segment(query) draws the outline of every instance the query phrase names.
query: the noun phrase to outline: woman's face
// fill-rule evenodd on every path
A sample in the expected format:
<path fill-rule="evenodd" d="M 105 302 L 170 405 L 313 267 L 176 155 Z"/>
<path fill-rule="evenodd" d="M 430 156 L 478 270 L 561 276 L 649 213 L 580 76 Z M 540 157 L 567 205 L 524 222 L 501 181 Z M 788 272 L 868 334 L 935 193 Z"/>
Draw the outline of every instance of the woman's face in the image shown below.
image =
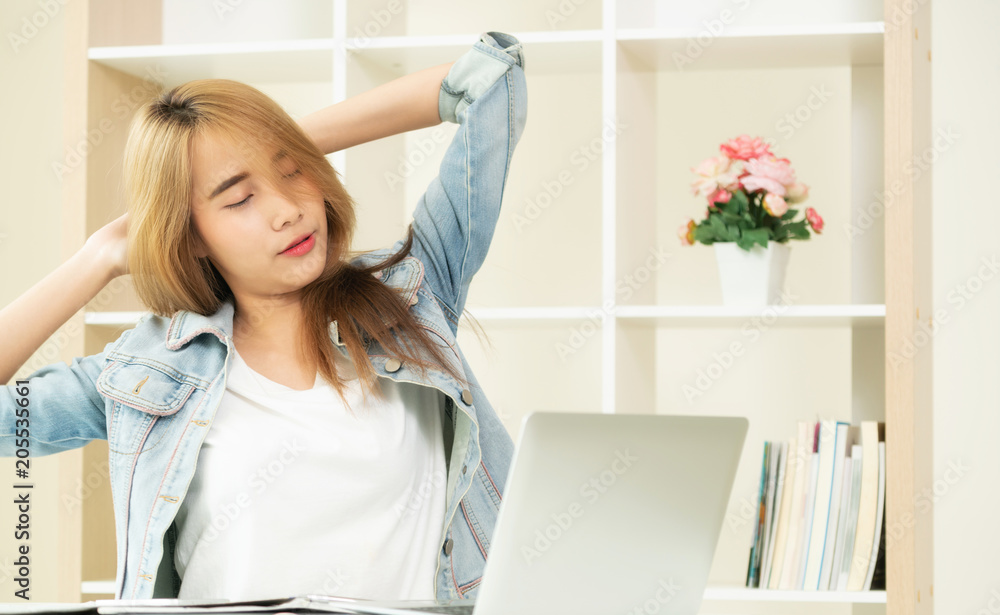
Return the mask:
<path fill-rule="evenodd" d="M 193 184 L 193 222 L 197 232 L 195 240 L 197 256 L 209 258 L 230 286 L 239 304 L 244 300 L 294 293 L 318 277 L 325 267 L 328 241 L 324 201 L 317 187 L 300 173 L 295 161 L 279 152 L 270 152 L 281 175 L 279 187 L 249 168 L 246 158 L 224 141 L 200 133 L 192 142 Z M 310 237 L 293 252 L 284 252 L 288 246 L 299 241 L 304 236 Z"/>

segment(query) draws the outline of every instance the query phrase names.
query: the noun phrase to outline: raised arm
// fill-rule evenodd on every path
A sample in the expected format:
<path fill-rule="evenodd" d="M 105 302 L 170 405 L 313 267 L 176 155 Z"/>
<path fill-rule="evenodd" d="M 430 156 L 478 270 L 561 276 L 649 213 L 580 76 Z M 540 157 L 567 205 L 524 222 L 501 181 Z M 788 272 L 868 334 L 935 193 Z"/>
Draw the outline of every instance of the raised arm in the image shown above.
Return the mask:
<path fill-rule="evenodd" d="M 74 358 L 69 366 L 61 360 L 36 370 L 18 383 L 0 385 L 0 456 L 12 456 L 28 442 L 32 455 L 45 455 L 80 447 L 95 439 L 107 439 L 105 404 L 96 388 L 96 381 L 105 364 L 105 355 L 112 343 L 96 355 Z M 90 237 L 81 250 L 0 312 L 0 345 L 5 349 L 0 355 L 0 375 L 5 383 L 11 380 L 19 367 L 62 325 L 116 276 L 128 272 L 125 257 L 127 216 L 123 215 Z"/>
<path fill-rule="evenodd" d="M 115 277 L 125 271 L 124 248 L 127 218 L 123 215 L 94 234 L 77 253 L 7 306 L 0 310 L 0 364 L 0 383 L 7 383 L 39 347 L 76 313 L 90 301 Z"/>
<path fill-rule="evenodd" d="M 324 154 L 328 154 L 377 139 L 442 123 L 438 111 L 438 93 L 442 80 L 452 66 L 452 62 L 424 69 L 401 77 L 343 101 L 324 108 L 300 119 L 298 123 L 313 140 Z"/>
<path fill-rule="evenodd" d="M 464 307 L 470 281 L 484 261 L 497 221 L 511 156 L 525 126 L 527 102 L 522 43 L 514 36 L 501 32 L 483 32 L 477 41 L 454 62 L 443 64 L 401 77 L 300 119 L 299 124 L 325 154 L 379 138 L 447 122 L 460 124 L 444 156 L 439 172 L 417 204 L 413 222 L 414 240 L 412 252 L 425 266 L 425 275 L 451 319 L 453 330 Z M 402 239 L 393 248 L 402 247 Z"/>
<path fill-rule="evenodd" d="M 439 172 L 418 201 L 413 218 L 413 253 L 425 266 L 425 277 L 444 309 L 454 332 L 465 305 L 471 280 L 485 260 L 499 217 L 502 198 L 514 149 L 525 129 L 527 110 L 527 95 L 522 44 L 511 34 L 491 31 L 480 34 L 479 40 L 455 62 L 438 91 L 439 116 L 446 121 L 460 124 L 442 159 Z"/>

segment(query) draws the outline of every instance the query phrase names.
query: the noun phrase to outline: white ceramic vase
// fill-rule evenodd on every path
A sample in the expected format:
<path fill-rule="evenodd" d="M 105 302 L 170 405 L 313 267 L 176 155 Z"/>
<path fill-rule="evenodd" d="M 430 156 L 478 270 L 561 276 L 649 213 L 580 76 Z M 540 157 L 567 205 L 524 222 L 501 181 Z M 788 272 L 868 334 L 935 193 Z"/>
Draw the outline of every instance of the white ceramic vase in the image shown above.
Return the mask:
<path fill-rule="evenodd" d="M 717 242 L 712 244 L 715 250 L 720 279 L 724 305 L 730 306 L 759 307 L 780 303 L 781 296 L 790 249 L 788 245 L 769 240 L 767 249 L 755 244 L 749 252 L 741 248 L 734 242 Z"/>

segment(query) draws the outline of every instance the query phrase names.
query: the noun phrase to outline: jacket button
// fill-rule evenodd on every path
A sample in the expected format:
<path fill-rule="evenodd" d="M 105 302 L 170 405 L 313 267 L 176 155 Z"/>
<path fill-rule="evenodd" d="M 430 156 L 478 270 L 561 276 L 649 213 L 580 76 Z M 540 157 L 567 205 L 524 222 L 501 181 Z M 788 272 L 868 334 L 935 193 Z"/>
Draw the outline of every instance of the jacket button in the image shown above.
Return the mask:
<path fill-rule="evenodd" d="M 385 366 L 386 371 L 392 373 L 398 371 L 401 366 L 401 362 L 395 358 L 391 358 L 386 361 Z"/>
<path fill-rule="evenodd" d="M 444 551 L 445 555 L 450 556 L 452 552 L 453 548 L 453 540 L 449 537 L 444 543 Z"/>
<path fill-rule="evenodd" d="M 466 389 L 463 389 L 461 396 L 462 401 L 467 405 L 472 405 L 473 401 L 473 397 L 470 390 Z"/>
<path fill-rule="evenodd" d="M 462 470 L 462 474 L 466 474 L 467 472 L 467 465 L 463 465 Z"/>

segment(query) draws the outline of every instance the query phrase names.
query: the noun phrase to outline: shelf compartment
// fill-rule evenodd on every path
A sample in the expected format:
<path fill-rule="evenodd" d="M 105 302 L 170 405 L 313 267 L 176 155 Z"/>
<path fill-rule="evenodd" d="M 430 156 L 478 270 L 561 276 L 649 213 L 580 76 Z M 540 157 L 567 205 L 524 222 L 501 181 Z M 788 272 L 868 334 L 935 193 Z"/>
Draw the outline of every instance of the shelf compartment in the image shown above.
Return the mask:
<path fill-rule="evenodd" d="M 625 128 L 616 148 L 616 239 L 614 271 L 624 304 L 722 303 L 713 248 L 699 244 L 687 249 L 679 245 L 677 229 L 687 218 L 704 219 L 705 199 L 691 194 L 692 167 L 708 157 L 719 155 L 719 144 L 740 134 L 764 137 L 778 156 L 790 158 L 798 180 L 810 186 L 809 197 L 798 210 L 813 206 L 826 221 L 826 230 L 808 241 L 795 241 L 784 285 L 791 304 L 879 304 L 884 302 L 881 282 L 884 256 L 881 222 L 862 228 L 856 223 L 881 195 L 881 144 L 850 136 L 879 133 L 881 119 L 881 67 L 833 66 L 809 69 L 798 67 L 716 71 L 653 69 L 655 49 L 633 52 L 619 44 L 616 60 L 616 111 Z M 767 88 L 766 97 L 743 97 L 737 105 L 725 98 L 706 94 L 719 86 L 732 93 Z M 650 251 L 667 255 L 651 258 Z"/>
<path fill-rule="evenodd" d="M 458 35 L 436 36 L 406 36 L 362 38 L 347 38 L 346 45 L 348 61 L 355 59 L 376 64 L 401 75 L 435 65 L 453 61 L 477 41 L 480 34 L 471 33 Z M 598 30 L 564 32 L 511 32 L 524 46 L 526 75 L 557 74 L 570 74 L 599 71 L 601 66 L 601 42 L 602 32 Z"/>
<path fill-rule="evenodd" d="M 752 26 L 729 25 L 717 36 L 704 37 L 706 30 L 698 28 L 640 28 L 618 29 L 615 34 L 619 47 L 629 53 L 643 59 L 648 69 L 663 71 L 738 69 L 881 65 L 883 61 L 883 22 L 860 22 L 862 23 Z"/>
<path fill-rule="evenodd" d="M 757 321 L 782 326 L 826 327 L 831 326 L 883 326 L 885 316 L 885 304 L 847 304 L 843 305 L 775 305 L 763 307 L 743 307 L 716 305 L 671 305 L 619 306 L 616 310 L 617 318 L 640 324 L 644 323 L 665 326 L 688 327 L 700 326 L 707 327 L 721 327 L 739 325 Z"/>
<path fill-rule="evenodd" d="M 478 331 L 469 320 L 463 321 L 458 330 L 458 342 L 483 391 L 514 441 L 518 440 L 524 417 L 531 411 L 601 413 L 602 324 L 586 319 L 519 322 L 501 321 L 481 322 L 482 332 Z"/>
<path fill-rule="evenodd" d="M 126 73 L 170 87 L 198 78 L 226 78 L 247 82 L 333 82 L 334 53 L 337 43 L 332 37 L 315 39 L 91 47 L 88 53 L 89 59 Z M 453 61 L 478 40 L 478 34 L 420 37 L 380 37 L 368 39 L 350 38 L 344 41 L 348 62 L 355 61 L 380 66 L 399 76 L 435 65 Z M 599 71 L 600 67 L 600 31 L 516 34 L 524 45 L 527 69 L 533 74 L 568 74 Z"/>
<path fill-rule="evenodd" d="M 194 79 L 207 78 L 226 78 L 250 83 L 263 82 L 332 82 L 334 41 L 329 38 L 286 41 L 256 42 L 240 42 L 104 47 L 91 47 L 88 52 L 88 59 L 140 78 L 153 81 L 169 88 Z"/>
<path fill-rule="evenodd" d="M 528 31 L 542 33 L 582 29 L 600 29 L 604 2 L 571 2 L 539 4 L 533 0 L 511 0 L 500 3 L 475 3 L 475 10 L 444 0 L 344 0 L 345 29 L 347 36 L 432 35 L 454 32 L 471 31 L 477 32 L 490 30 L 508 32 Z"/>
<path fill-rule="evenodd" d="M 90 0 L 89 37 L 93 46 L 119 46 L 139 44 L 264 41 L 277 39 L 292 40 L 330 37 L 333 33 L 334 3 L 329 0 L 287 0 L 283 2 L 249 2 L 235 1 L 205 2 L 201 0 L 158 0 L 154 2 L 136 2 L 129 0 Z"/>
<path fill-rule="evenodd" d="M 785 0 L 767 0 L 751 2 L 739 0 L 702 0 L 698 2 L 677 2 L 673 0 L 617 0 L 615 6 L 617 27 L 667 27 L 679 24 L 690 24 L 706 30 L 717 30 L 721 26 L 730 27 L 734 24 L 742 26 L 784 24 L 807 24 L 830 25 L 881 20 L 883 16 L 883 3 L 866 0 L 842 0 L 838 2 L 789 2 Z"/>

